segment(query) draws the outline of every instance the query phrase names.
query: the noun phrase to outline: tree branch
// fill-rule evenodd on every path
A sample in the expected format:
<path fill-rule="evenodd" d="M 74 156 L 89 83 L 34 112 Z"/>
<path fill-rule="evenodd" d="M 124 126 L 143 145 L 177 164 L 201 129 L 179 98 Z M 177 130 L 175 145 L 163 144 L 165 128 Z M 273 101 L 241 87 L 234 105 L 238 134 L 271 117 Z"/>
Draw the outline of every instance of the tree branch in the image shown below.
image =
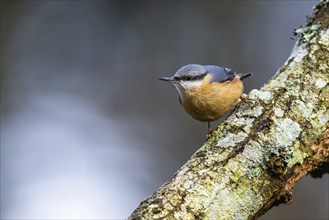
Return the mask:
<path fill-rule="evenodd" d="M 292 195 L 292 188 L 298 180 L 307 174 L 315 170 L 314 175 L 320 175 L 328 171 L 329 157 L 329 91 L 328 87 L 329 77 L 329 2 L 325 0 L 315 7 L 313 16 L 309 18 L 307 27 L 296 30 L 299 35 L 299 39 L 291 55 L 274 77 L 259 90 L 252 90 L 249 95 L 251 102 L 240 102 L 235 113 L 219 126 L 215 132 L 191 158 L 173 177 L 163 185 L 150 197 L 143 201 L 128 219 L 254 219 L 262 215 L 272 207 L 281 203 L 289 203 Z"/>

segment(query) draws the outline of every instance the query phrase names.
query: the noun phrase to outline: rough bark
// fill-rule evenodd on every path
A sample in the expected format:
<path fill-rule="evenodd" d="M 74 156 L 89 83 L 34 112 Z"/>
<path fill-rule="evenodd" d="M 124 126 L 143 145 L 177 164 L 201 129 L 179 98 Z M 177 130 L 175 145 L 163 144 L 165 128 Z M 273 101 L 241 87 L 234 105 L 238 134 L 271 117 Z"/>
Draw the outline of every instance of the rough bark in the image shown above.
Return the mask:
<path fill-rule="evenodd" d="M 191 158 L 174 176 L 157 190 L 153 195 L 142 202 L 128 219 L 255 219 L 263 214 L 272 207 L 281 203 L 289 203 L 292 195 L 292 188 L 300 178 L 313 171 L 315 176 L 328 172 L 329 156 L 329 91 L 328 87 L 329 79 L 329 2 L 325 0 L 315 7 L 313 16 L 308 18 L 308 23 L 307 27 L 296 30 L 299 39 L 294 48 L 291 55 L 271 80 L 258 90 L 252 90 L 249 95 L 250 102 L 240 102 L 235 113 L 219 126 L 215 132 Z"/>

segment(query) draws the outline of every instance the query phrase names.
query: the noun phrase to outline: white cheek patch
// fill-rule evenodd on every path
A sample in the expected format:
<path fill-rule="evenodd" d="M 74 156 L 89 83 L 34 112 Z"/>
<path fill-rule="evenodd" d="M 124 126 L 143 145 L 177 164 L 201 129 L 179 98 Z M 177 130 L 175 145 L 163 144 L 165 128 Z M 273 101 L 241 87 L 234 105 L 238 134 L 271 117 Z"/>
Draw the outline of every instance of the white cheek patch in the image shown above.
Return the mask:
<path fill-rule="evenodd" d="M 192 81 L 180 81 L 180 83 L 181 87 L 182 87 L 186 90 L 194 89 L 197 88 L 201 87 L 202 83 L 202 80 L 194 80 Z"/>

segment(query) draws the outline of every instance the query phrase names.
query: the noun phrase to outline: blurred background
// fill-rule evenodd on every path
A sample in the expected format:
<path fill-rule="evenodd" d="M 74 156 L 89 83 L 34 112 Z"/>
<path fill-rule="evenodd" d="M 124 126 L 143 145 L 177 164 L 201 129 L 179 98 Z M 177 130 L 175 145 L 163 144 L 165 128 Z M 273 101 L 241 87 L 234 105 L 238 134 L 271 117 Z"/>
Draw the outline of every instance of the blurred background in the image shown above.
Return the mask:
<path fill-rule="evenodd" d="M 310 15 L 316 1 L 102 1 L 1 1 L 1 219 L 67 219 L 72 218 L 95 219 L 122 219 L 127 217 L 145 197 L 150 195 L 173 174 L 204 142 L 207 129 L 206 124 L 193 120 L 183 110 L 178 102 L 178 96 L 173 86 L 157 80 L 157 77 L 172 75 L 179 67 L 190 63 L 211 64 L 228 67 L 240 72 L 253 72 L 255 76 L 245 81 L 245 92 L 263 85 L 276 71 L 288 57 L 295 41 L 291 39 L 293 30 L 305 24 L 305 15 Z M 328 219 L 328 174 L 321 179 L 304 178 L 295 186 L 292 206 L 281 205 L 270 210 L 262 219 Z"/>

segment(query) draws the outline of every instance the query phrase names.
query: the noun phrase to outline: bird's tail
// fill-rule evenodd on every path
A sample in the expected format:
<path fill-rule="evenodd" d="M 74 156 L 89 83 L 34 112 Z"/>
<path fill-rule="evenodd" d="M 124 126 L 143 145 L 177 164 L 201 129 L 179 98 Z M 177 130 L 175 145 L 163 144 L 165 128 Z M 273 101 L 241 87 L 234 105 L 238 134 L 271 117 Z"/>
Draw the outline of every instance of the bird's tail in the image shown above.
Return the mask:
<path fill-rule="evenodd" d="M 253 73 L 239 73 L 237 74 L 240 78 L 240 80 L 242 80 L 250 76 L 252 76 Z"/>

